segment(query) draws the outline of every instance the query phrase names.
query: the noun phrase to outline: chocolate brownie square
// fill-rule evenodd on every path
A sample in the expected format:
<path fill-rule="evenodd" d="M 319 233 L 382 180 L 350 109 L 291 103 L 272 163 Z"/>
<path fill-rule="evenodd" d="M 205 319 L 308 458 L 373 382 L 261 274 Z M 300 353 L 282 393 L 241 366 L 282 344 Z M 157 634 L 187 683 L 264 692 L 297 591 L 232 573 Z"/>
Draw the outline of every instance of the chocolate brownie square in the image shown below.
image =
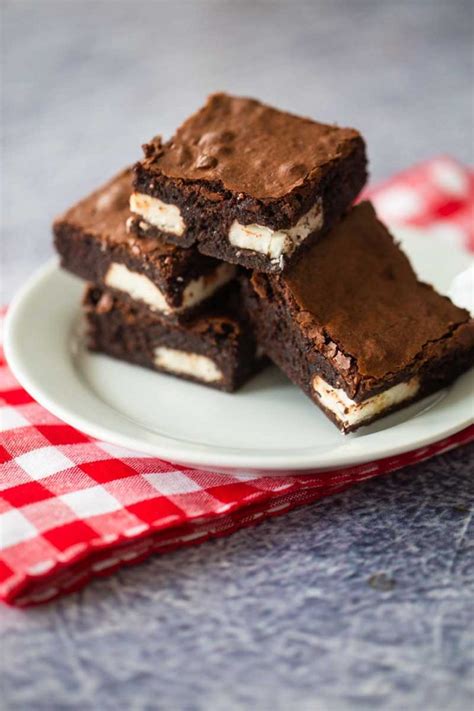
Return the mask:
<path fill-rule="evenodd" d="M 261 346 L 274 361 L 345 433 L 352 431 L 446 386 L 472 365 L 474 360 L 474 322 L 467 311 L 458 307 L 427 284 L 419 281 L 408 259 L 376 216 L 372 204 L 365 202 L 353 208 L 341 222 L 320 240 L 284 275 L 269 275 L 254 273 L 245 286 L 245 300 Z"/>
<path fill-rule="evenodd" d="M 195 247 L 184 249 L 147 236 L 138 237 L 127 230 L 127 222 L 130 218 L 129 205 L 132 178 L 130 169 L 125 169 L 111 180 L 55 220 L 53 228 L 56 248 L 59 253 L 63 267 L 88 281 L 106 286 L 131 299 L 140 301 L 165 317 L 182 320 L 197 312 L 217 290 L 234 278 L 236 268 L 199 253 Z"/>
<path fill-rule="evenodd" d="M 104 353 L 119 359 L 229 392 L 237 390 L 253 375 L 269 362 L 257 346 L 251 327 L 240 303 L 238 292 L 238 283 L 232 282 L 213 303 L 209 303 L 201 314 L 184 323 L 171 322 L 141 305 L 123 297 L 112 291 L 99 286 L 89 286 L 85 292 L 84 302 L 87 330 L 87 342 L 90 350 Z"/>
<path fill-rule="evenodd" d="M 353 129 L 319 123 L 272 108 L 252 99 L 216 94 L 210 96 L 205 106 L 187 120 L 165 144 L 157 137 L 144 147 L 145 158 L 135 165 L 134 193 L 131 198 L 131 210 L 137 215 L 130 228 L 137 233 L 157 236 L 168 242 L 188 247 L 195 244 L 201 253 L 261 271 L 282 272 L 302 249 L 310 246 L 342 216 L 360 192 L 367 179 L 365 144 L 360 134 Z"/>

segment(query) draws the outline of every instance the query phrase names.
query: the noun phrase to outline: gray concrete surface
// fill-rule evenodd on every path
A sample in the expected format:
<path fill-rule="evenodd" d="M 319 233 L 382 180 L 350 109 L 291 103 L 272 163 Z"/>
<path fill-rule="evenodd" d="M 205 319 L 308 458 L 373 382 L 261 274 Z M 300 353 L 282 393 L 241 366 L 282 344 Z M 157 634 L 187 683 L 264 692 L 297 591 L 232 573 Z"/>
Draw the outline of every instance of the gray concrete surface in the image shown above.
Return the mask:
<path fill-rule="evenodd" d="M 80 593 L 33 611 L 0 608 L 2 709 L 299 709 L 320 711 L 346 709 L 467 709 L 472 700 L 474 563 L 471 512 L 474 451 L 471 447 L 373 482 L 233 537 L 153 560 L 93 584 Z M 35 1 L 2 2 L 2 179 L 2 299 L 9 299 L 28 274 L 52 254 L 49 227 L 52 217 L 116 170 L 139 157 L 139 145 L 158 131 L 166 135 L 211 91 L 221 89 L 258 96 L 284 108 L 360 128 L 368 140 L 373 180 L 378 180 L 433 154 L 449 153 L 466 162 L 473 162 L 473 3 L 450 0 L 267 2 Z"/>

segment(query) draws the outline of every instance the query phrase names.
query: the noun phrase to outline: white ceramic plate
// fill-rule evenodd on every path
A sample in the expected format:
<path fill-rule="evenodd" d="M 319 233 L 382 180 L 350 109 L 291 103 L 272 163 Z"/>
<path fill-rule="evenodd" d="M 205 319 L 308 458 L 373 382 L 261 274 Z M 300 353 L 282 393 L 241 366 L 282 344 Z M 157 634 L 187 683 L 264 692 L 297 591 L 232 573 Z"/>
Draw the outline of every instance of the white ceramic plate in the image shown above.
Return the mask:
<path fill-rule="evenodd" d="M 342 436 L 317 408 L 274 367 L 264 372 L 235 394 L 226 394 L 84 351 L 79 333 L 80 313 L 79 307 L 83 285 L 78 279 L 60 270 L 55 263 L 50 263 L 31 279 L 13 302 L 7 318 L 5 343 L 8 362 L 19 381 L 36 400 L 61 419 L 95 438 L 182 464 L 225 470 L 233 469 L 279 473 L 291 471 L 312 471 L 362 463 L 422 447 L 462 429 L 472 421 L 473 372 L 464 375 L 449 389 L 350 436 Z M 453 277 L 469 265 L 470 257 L 463 252 L 418 234 L 404 232 L 400 237 L 422 277 L 446 293 Z"/>

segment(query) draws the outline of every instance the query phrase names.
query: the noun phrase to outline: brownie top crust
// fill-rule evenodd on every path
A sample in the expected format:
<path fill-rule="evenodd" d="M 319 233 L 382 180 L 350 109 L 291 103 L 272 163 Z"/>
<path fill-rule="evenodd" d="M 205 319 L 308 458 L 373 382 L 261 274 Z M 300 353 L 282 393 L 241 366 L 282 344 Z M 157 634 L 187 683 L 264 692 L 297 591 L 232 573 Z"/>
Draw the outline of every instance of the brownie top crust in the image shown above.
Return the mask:
<path fill-rule="evenodd" d="M 156 256 L 169 255 L 179 252 L 179 248 L 156 239 L 143 238 L 139 240 L 128 232 L 126 226 L 128 218 L 132 217 L 130 212 L 129 203 L 132 186 L 132 168 L 126 168 L 101 187 L 76 204 L 55 220 L 54 227 L 66 223 L 92 235 L 106 243 L 115 245 L 120 243 L 137 244 L 136 248 L 146 253 L 153 252 Z"/>
<path fill-rule="evenodd" d="M 368 202 L 363 202 L 352 209 L 338 225 L 304 254 L 285 276 L 275 277 L 277 289 L 282 289 L 295 311 L 294 317 L 308 336 L 330 353 L 332 347 L 339 369 L 349 370 L 356 366 L 360 377 L 383 378 L 403 369 L 417 359 L 426 359 L 441 340 L 457 332 L 456 337 L 474 343 L 474 325 L 467 311 L 456 306 L 446 297 L 439 294 L 429 285 L 419 281 L 407 257 L 400 249 L 386 228 L 377 218 L 373 206 Z M 258 286 L 259 275 L 254 275 L 254 282 Z"/>
<path fill-rule="evenodd" d="M 309 181 L 318 182 L 336 161 L 347 156 L 357 144 L 364 144 L 357 130 L 319 123 L 272 108 L 250 98 L 241 98 L 218 93 L 210 96 L 205 106 L 185 121 L 168 142 L 163 145 L 158 137 L 144 147 L 145 157 L 141 164 L 144 169 L 169 178 L 214 183 L 227 190 L 241 192 L 258 199 L 281 198 Z"/>

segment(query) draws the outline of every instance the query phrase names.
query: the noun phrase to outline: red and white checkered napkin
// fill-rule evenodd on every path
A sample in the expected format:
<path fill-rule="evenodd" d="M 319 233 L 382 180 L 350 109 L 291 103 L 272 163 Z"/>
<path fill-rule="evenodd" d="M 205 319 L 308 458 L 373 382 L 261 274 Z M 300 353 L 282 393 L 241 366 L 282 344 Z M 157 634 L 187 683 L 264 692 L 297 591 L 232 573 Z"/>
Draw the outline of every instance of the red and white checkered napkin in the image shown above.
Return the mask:
<path fill-rule="evenodd" d="M 436 444 L 405 455 L 355 467 L 308 476 L 259 476 L 238 473 L 223 475 L 181 467 L 93 440 L 58 420 L 35 402 L 16 382 L 2 358 L 0 365 L 0 596 L 3 601 L 23 605 L 42 602 L 83 585 L 92 577 L 107 574 L 122 565 L 138 561 L 155 552 L 164 552 L 180 546 L 199 543 L 211 537 L 225 535 L 263 519 L 344 489 L 351 484 L 422 460 L 474 439 L 474 426 Z M 450 159 L 440 158 L 413 169 L 371 192 L 381 217 L 443 230 L 473 247 L 473 227 L 467 216 L 474 203 L 474 181 L 470 174 Z"/>
<path fill-rule="evenodd" d="M 441 156 L 417 165 L 374 187 L 369 187 L 361 197 L 371 199 L 380 218 L 392 225 L 410 225 L 416 227 L 429 228 L 430 233 L 466 249 L 474 251 L 474 171 L 466 168 L 448 156 Z"/>

